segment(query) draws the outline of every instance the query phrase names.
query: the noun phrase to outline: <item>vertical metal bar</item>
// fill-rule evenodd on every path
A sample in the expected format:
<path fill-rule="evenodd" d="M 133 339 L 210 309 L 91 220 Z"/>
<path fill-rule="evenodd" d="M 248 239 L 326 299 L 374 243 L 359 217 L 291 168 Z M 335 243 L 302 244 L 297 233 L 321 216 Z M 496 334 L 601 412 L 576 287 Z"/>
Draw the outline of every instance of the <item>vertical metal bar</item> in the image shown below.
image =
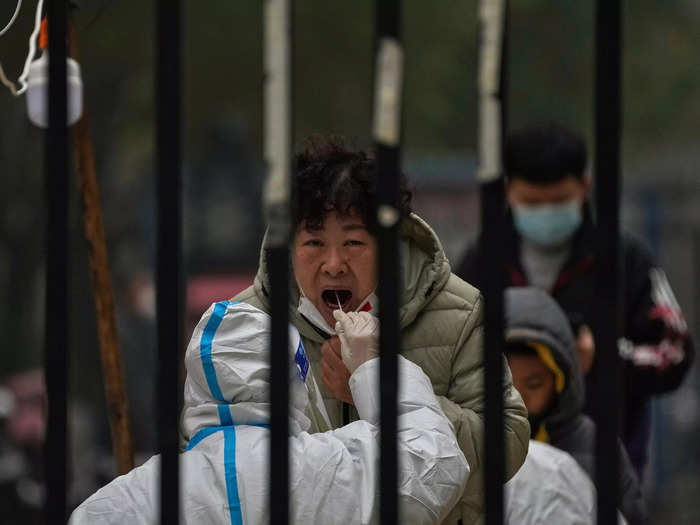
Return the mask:
<path fill-rule="evenodd" d="M 160 522 L 164 524 L 175 524 L 179 521 L 178 420 L 180 399 L 178 375 L 183 333 L 183 294 L 181 240 L 182 236 L 181 188 L 181 143 L 180 120 L 181 84 L 181 0 L 159 0 L 157 4 L 156 83 L 157 117 L 157 224 L 158 230 L 157 253 L 157 324 L 158 346 L 158 440 L 161 457 L 160 501 Z"/>
<path fill-rule="evenodd" d="M 66 519 L 67 455 L 67 435 L 68 317 L 68 204 L 69 200 L 66 63 L 67 49 L 67 0 L 49 0 L 47 14 L 50 25 L 49 36 L 49 90 L 48 94 L 49 122 L 45 155 L 45 171 L 48 206 L 47 220 L 45 360 L 48 407 L 47 433 L 44 454 L 47 494 L 45 509 L 47 523 L 64 524 Z"/>
<path fill-rule="evenodd" d="M 381 523 L 387 525 L 401 522 L 398 509 L 397 402 L 397 394 L 399 386 L 398 369 L 398 355 L 401 345 L 399 321 L 399 305 L 400 264 L 399 241 L 400 214 L 399 207 L 401 116 L 402 109 L 403 53 L 400 38 L 400 26 L 401 14 L 399 0 L 375 0 L 375 46 L 376 58 L 373 133 L 377 167 L 377 236 L 379 249 L 378 266 L 378 284 L 380 332 L 380 443 L 381 447 L 380 466 L 381 507 L 380 511 Z"/>
<path fill-rule="evenodd" d="M 266 0 L 264 11 L 264 55 L 265 65 L 264 138 L 264 155 L 268 171 L 263 196 L 268 228 L 268 246 L 267 259 L 270 276 L 271 339 L 270 344 L 271 374 L 271 430 L 269 474 L 270 486 L 270 498 L 269 504 L 271 524 L 287 524 L 289 519 L 289 457 L 288 446 L 289 424 L 289 380 L 290 358 L 288 347 L 289 259 L 290 224 L 289 213 L 293 134 L 292 101 L 292 22 L 293 4 L 291 0 Z"/>
<path fill-rule="evenodd" d="M 503 412 L 503 309 L 503 289 L 505 281 L 503 271 L 504 249 L 502 241 L 505 228 L 505 206 L 502 155 L 503 131 L 505 127 L 505 104 L 507 96 L 505 78 L 505 42 L 508 3 L 503 0 L 482 0 L 480 7 L 481 35 L 479 73 L 480 120 L 479 129 L 479 167 L 478 176 L 481 192 L 481 236 L 478 262 L 480 274 L 484 276 L 485 320 L 484 354 L 485 414 L 485 454 L 484 475 L 485 497 L 485 516 L 487 525 L 499 525 L 503 523 L 504 443 Z"/>
<path fill-rule="evenodd" d="M 621 332 L 619 249 L 620 158 L 621 119 L 621 0 L 597 0 L 596 17 L 595 140 L 596 149 L 595 168 L 598 267 L 596 279 L 597 313 L 595 337 L 597 352 L 594 372 L 599 384 L 597 391 L 596 480 L 598 499 L 598 524 L 615 524 L 617 517 L 618 485 L 618 448 L 617 444 L 619 408 L 621 404 L 620 365 L 617 347 L 618 336 Z"/>

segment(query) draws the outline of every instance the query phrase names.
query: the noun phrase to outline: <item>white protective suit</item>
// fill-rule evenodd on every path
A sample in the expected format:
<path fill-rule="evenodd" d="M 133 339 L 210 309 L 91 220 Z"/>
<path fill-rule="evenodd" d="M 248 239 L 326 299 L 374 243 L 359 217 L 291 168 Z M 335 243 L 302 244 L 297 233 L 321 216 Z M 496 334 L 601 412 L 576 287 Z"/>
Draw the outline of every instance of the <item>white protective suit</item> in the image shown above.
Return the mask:
<path fill-rule="evenodd" d="M 182 430 L 188 449 L 180 456 L 182 523 L 268 524 L 269 363 L 269 315 L 247 304 L 224 302 L 213 304 L 197 325 L 185 355 L 186 373 Z M 303 413 L 308 400 L 306 383 L 313 379 L 297 330 L 290 325 L 290 343 L 295 362 L 291 391 L 290 450 L 290 495 L 292 523 L 303 524 L 351 524 L 378 523 L 379 489 L 377 481 L 379 427 L 378 358 L 365 362 L 351 375 L 350 386 L 361 420 L 333 431 L 310 435 L 306 431 L 310 422 Z M 398 405 L 399 499 L 402 523 L 439 523 L 459 500 L 470 470 L 454 436 L 454 431 L 435 398 L 430 381 L 418 366 L 399 356 L 401 386 Z M 116 479 L 86 500 L 71 516 L 71 525 L 101 523 L 120 524 L 157 523 L 159 459 L 156 455 L 145 464 Z"/>
<path fill-rule="evenodd" d="M 578 525 L 596 525 L 596 489 L 587 474 L 570 454 L 544 443 L 531 440 L 525 462 L 518 472 L 505 484 L 505 525 L 553 525 L 557 524 Z M 618 525 L 627 525 L 624 519 L 618 511 Z"/>

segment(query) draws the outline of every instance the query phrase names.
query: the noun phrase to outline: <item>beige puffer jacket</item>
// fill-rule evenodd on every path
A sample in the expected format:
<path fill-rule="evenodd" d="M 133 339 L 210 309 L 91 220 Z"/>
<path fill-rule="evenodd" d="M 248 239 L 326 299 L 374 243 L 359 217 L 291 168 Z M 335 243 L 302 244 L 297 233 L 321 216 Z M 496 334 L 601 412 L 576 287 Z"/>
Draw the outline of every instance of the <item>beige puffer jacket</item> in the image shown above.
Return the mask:
<path fill-rule="evenodd" d="M 438 238 L 428 224 L 415 214 L 411 214 L 402 224 L 402 290 L 400 318 L 402 333 L 402 355 L 420 366 L 430 379 L 443 410 L 454 426 L 460 446 L 469 464 L 471 472 L 463 499 L 445 523 L 456 523 L 460 517 L 465 525 L 481 521 L 482 512 L 484 411 L 482 354 L 483 348 L 483 300 L 478 290 L 451 273 L 451 269 Z M 507 367 L 504 382 L 504 418 L 506 461 L 506 476 L 509 480 L 523 463 L 527 453 L 530 433 L 526 410 L 519 394 L 512 385 L 510 372 Z M 337 428 L 342 425 L 342 403 L 325 391 L 320 375 L 321 346 L 325 338 L 297 312 L 299 289 L 292 281 L 289 313 L 291 321 L 299 331 L 322 393 L 332 425 Z M 259 269 L 253 285 L 236 296 L 233 300 L 245 302 L 269 312 L 269 279 L 267 273 L 265 245 L 263 240 Z M 317 414 L 309 414 L 315 425 L 310 431 L 326 431 Z M 404 517 L 404 522 L 410 523 L 410 517 Z"/>

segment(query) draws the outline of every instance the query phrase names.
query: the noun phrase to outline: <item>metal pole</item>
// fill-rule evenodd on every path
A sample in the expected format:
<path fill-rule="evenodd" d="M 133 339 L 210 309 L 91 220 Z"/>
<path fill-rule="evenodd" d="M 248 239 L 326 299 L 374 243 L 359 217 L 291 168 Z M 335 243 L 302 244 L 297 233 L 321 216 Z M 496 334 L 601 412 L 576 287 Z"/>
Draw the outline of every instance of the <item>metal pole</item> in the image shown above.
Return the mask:
<path fill-rule="evenodd" d="M 48 401 L 47 433 L 44 451 L 46 494 L 45 510 L 47 523 L 64 524 L 66 519 L 67 455 L 67 421 L 68 337 L 68 219 L 68 147 L 66 66 L 67 48 L 67 2 L 63 0 L 49 0 L 47 14 L 50 25 L 49 36 L 49 121 L 45 157 L 45 171 L 48 205 L 47 216 L 45 364 Z"/>
<path fill-rule="evenodd" d="M 401 346 L 399 319 L 399 286 L 401 281 L 399 243 L 400 213 L 399 209 L 400 153 L 403 70 L 403 52 L 400 39 L 400 22 L 401 16 L 399 0 L 375 0 L 375 46 L 376 58 L 373 133 L 377 167 L 377 235 L 379 250 L 378 270 L 379 280 L 378 284 L 380 332 L 380 442 L 381 446 L 380 465 L 381 507 L 380 511 L 381 523 L 385 525 L 400 523 L 398 504 L 397 407 L 397 394 L 399 385 L 397 356 Z"/>
<path fill-rule="evenodd" d="M 182 186 L 180 140 L 181 64 L 181 2 L 177 0 L 159 0 L 157 4 L 156 83 L 157 113 L 157 193 L 158 199 L 157 222 L 158 231 L 157 252 L 157 299 L 158 369 L 158 440 L 161 457 L 160 501 L 160 522 L 164 524 L 175 524 L 179 522 L 178 422 L 180 397 L 178 376 L 183 334 L 183 303 L 181 236 L 182 227 L 181 190 Z"/>
<path fill-rule="evenodd" d="M 594 373 L 598 379 L 596 402 L 596 480 L 598 499 L 598 524 L 616 524 L 618 493 L 618 416 L 621 402 L 620 369 L 617 342 L 621 329 L 623 316 L 620 310 L 619 232 L 621 104 L 621 0 L 598 0 L 596 16 L 595 141 L 596 146 L 595 167 L 598 266 L 596 279 L 597 313 L 595 328 L 596 347 L 604 351 L 597 352 Z"/>
<path fill-rule="evenodd" d="M 267 258 L 270 275 L 271 345 L 270 349 L 271 369 L 271 429 L 269 475 L 270 485 L 270 496 L 269 507 L 271 524 L 287 524 L 289 519 L 289 456 L 288 447 L 289 425 L 289 384 L 290 356 L 288 348 L 289 258 L 290 225 L 289 212 L 293 133 L 292 102 L 292 23 L 293 4 L 291 0 L 266 0 L 264 11 L 264 48 L 265 88 L 264 121 L 264 154 L 267 170 L 263 199 L 268 227 L 268 244 Z"/>
<path fill-rule="evenodd" d="M 505 229 L 505 206 L 502 155 L 503 131 L 505 127 L 505 104 L 507 96 L 505 80 L 505 44 L 507 12 L 507 3 L 503 0 L 482 0 L 480 8 L 481 33 L 479 75 L 480 122 L 479 127 L 479 166 L 478 177 L 481 189 L 481 230 L 479 257 L 479 273 L 484 276 L 483 292 L 485 301 L 484 371 L 485 397 L 485 462 L 484 466 L 485 516 L 487 525 L 499 525 L 503 523 L 504 445 L 502 376 L 504 372 L 503 357 L 503 289 L 505 280 L 503 273 L 504 248 L 502 240 Z"/>

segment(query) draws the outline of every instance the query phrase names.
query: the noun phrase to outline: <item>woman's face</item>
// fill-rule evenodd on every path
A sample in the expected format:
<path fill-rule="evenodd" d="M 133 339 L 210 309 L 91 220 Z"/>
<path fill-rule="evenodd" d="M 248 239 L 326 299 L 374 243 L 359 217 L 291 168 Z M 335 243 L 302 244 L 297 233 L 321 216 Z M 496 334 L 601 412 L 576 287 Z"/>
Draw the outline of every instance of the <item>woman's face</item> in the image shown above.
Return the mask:
<path fill-rule="evenodd" d="M 319 229 L 309 229 L 305 222 L 300 225 L 296 232 L 293 244 L 293 267 L 296 280 L 304 294 L 315 306 L 331 327 L 335 324 L 332 312 L 340 306 L 345 311 L 355 310 L 376 289 L 376 257 L 377 251 L 376 240 L 368 230 L 363 220 L 356 214 L 342 216 L 330 211 Z"/>

